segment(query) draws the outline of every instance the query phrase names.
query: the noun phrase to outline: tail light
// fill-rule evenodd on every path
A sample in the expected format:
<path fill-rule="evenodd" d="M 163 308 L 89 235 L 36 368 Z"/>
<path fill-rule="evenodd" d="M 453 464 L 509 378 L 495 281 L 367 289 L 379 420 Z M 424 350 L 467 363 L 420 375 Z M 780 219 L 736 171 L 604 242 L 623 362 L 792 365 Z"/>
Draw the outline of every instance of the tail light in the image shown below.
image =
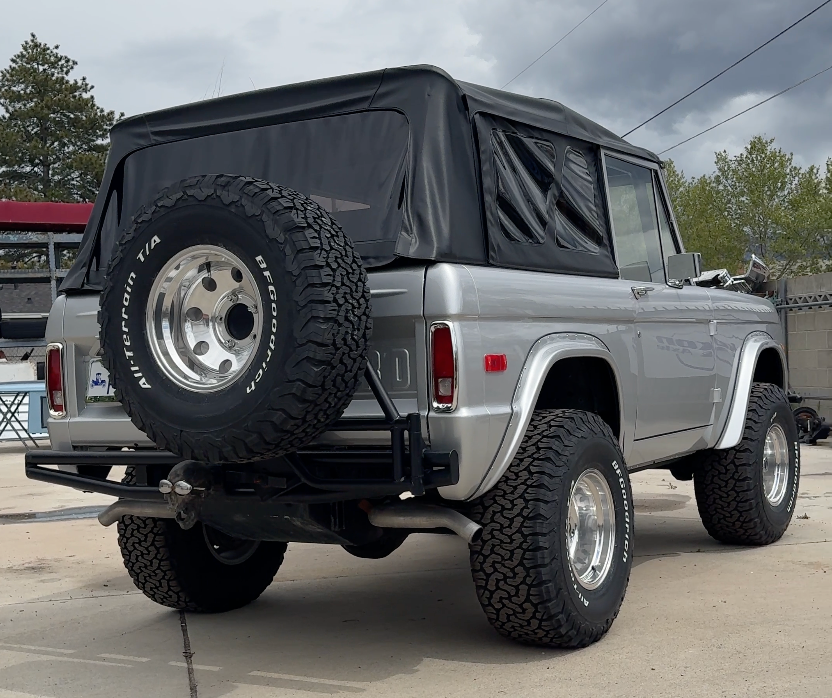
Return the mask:
<path fill-rule="evenodd" d="M 453 334 L 450 325 L 443 323 L 434 323 L 431 327 L 431 363 L 433 408 L 437 411 L 450 411 L 455 410 L 458 386 L 457 365 Z"/>
<path fill-rule="evenodd" d="M 46 359 L 46 384 L 47 400 L 50 416 L 54 418 L 63 418 L 66 414 L 62 355 L 63 349 L 62 345 L 53 343 L 47 346 Z"/>

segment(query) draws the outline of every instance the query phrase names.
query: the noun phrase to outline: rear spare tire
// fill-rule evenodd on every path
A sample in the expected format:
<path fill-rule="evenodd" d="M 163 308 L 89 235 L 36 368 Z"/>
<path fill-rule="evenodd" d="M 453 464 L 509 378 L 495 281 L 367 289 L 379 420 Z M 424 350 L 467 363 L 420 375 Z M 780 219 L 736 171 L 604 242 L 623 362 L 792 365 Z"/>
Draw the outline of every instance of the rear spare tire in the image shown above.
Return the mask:
<path fill-rule="evenodd" d="M 295 191 L 256 179 L 226 174 L 188 178 L 166 189 L 137 213 L 110 260 L 100 313 L 103 360 L 121 402 L 133 422 L 161 447 L 189 459 L 212 462 L 243 461 L 290 452 L 310 442 L 338 418 L 353 396 L 364 370 L 371 329 L 369 288 L 365 271 L 349 237 L 321 206 Z"/>

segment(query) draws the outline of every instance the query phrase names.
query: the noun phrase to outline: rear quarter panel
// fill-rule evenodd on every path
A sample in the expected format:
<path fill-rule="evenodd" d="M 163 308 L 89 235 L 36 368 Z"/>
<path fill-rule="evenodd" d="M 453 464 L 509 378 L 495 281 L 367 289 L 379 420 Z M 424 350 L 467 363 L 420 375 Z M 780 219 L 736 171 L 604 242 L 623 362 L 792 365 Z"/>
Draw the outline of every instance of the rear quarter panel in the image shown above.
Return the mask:
<path fill-rule="evenodd" d="M 634 332 L 636 304 L 629 281 L 571 276 L 485 267 L 439 264 L 428 268 L 425 290 L 425 318 L 427 326 L 436 321 L 452 322 L 458 344 L 459 400 L 457 409 L 451 413 L 429 413 L 428 422 L 432 448 L 437 450 L 456 449 L 460 452 L 460 481 L 458 485 L 441 489 L 442 496 L 452 499 L 466 499 L 476 494 L 491 468 L 507 430 L 512 414 L 512 402 L 520 376 L 533 345 L 544 336 L 559 333 L 581 333 L 595 337 L 607 347 L 620 377 L 620 390 L 625 397 L 621 441 L 625 454 L 631 445 L 635 418 L 635 396 L 638 361 Z M 488 353 L 506 354 L 508 367 L 503 373 L 485 373 L 483 356 Z"/>

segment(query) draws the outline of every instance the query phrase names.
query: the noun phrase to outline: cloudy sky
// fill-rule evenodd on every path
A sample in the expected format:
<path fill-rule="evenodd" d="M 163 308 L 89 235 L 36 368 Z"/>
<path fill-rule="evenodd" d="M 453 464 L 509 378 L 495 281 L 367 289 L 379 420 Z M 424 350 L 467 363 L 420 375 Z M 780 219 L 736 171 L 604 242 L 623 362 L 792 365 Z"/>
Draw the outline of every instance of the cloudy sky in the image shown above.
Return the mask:
<path fill-rule="evenodd" d="M 0 66 L 15 53 L 31 31 L 78 61 L 80 73 L 92 81 L 100 105 L 130 115 L 176 104 L 263 87 L 390 66 L 431 63 L 464 80 L 499 88 L 602 2 L 598 0 L 250 0 L 144 0 L 140 3 L 92 0 L 34 0 L 6 5 L 0 25 Z M 619 133 L 627 131 L 820 4 L 820 0 L 612 0 L 508 89 L 558 100 Z M 832 64 L 832 3 L 719 80 L 629 138 L 635 143 L 659 151 Z M 753 134 L 765 133 L 804 164 L 823 164 L 832 154 L 832 71 L 669 154 L 691 175 L 711 171 L 714 150 L 738 152 Z"/>

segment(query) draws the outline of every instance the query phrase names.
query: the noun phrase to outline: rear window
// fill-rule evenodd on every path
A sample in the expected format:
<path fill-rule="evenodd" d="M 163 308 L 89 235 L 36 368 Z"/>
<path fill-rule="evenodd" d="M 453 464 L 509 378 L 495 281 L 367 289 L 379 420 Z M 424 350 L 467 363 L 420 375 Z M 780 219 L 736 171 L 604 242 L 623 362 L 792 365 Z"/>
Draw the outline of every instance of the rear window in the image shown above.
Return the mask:
<path fill-rule="evenodd" d="M 405 159 L 409 136 L 408 121 L 401 113 L 390 111 L 370 111 L 231 132 L 148 147 L 129 156 L 125 163 L 120 222 L 107 221 L 124 229 L 138 208 L 152 199 L 162 189 L 186 177 L 204 174 L 233 174 L 251 176 L 292 188 L 310 197 L 335 217 L 353 241 L 368 267 L 391 262 L 402 223 L 405 179 Z M 102 239 L 115 240 L 118 236 L 103 232 Z"/>

